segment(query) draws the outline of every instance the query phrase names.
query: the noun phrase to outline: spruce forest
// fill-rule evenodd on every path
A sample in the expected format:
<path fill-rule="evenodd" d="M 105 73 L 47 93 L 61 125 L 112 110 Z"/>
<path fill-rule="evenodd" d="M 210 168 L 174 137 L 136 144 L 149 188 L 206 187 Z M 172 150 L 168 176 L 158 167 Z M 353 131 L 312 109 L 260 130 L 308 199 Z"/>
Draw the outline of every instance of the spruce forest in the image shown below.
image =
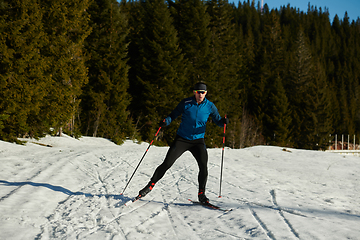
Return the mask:
<path fill-rule="evenodd" d="M 289 5 L 277 9 L 261 8 L 260 3 L 248 0 L 234 5 L 225 0 L 151 0 L 131 1 L 101 0 L 0 0 L 0 89 L 0 139 L 6 141 L 17 141 L 17 137 L 37 137 L 63 132 L 76 137 L 83 135 L 108 138 L 119 144 L 127 138 L 150 142 L 159 127 L 159 122 L 167 116 L 183 98 L 191 96 L 194 83 L 205 82 L 208 87 L 207 98 L 216 105 L 221 116 L 227 115 L 230 121 L 226 130 L 226 145 L 235 148 L 264 144 L 309 149 L 324 149 L 333 138 L 333 134 L 360 134 L 360 19 L 350 21 L 348 16 L 329 18 L 328 10 L 309 5 L 306 13 Z M 223 130 L 210 121 L 207 125 L 205 140 L 208 147 L 221 147 Z M 158 146 L 171 144 L 181 119 L 162 129 L 155 142 Z"/>

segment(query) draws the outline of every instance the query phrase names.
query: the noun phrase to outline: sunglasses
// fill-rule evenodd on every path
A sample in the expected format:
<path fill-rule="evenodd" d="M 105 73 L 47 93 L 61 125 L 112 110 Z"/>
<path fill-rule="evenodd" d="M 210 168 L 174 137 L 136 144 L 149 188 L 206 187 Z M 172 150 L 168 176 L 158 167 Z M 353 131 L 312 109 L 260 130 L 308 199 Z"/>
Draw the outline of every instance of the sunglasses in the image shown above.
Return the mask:
<path fill-rule="evenodd" d="M 207 91 L 201 90 L 194 90 L 195 93 L 199 94 L 203 94 L 207 93 Z"/>

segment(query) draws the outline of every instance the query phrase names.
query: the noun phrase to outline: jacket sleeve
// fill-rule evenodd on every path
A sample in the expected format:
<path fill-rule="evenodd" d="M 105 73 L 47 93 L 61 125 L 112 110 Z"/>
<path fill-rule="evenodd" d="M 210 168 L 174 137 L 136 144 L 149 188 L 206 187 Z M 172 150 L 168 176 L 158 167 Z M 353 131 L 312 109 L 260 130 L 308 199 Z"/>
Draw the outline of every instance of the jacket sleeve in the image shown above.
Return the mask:
<path fill-rule="evenodd" d="M 218 110 L 214 104 L 212 102 L 210 117 L 211 115 L 212 119 L 215 123 L 217 125 L 221 127 L 225 126 L 224 125 L 221 117 L 218 111 Z"/>
<path fill-rule="evenodd" d="M 165 119 L 167 125 L 165 126 L 167 126 L 174 120 L 183 113 L 184 109 L 184 100 L 182 100 L 177 106 L 170 114 L 169 116 L 165 118 Z"/>

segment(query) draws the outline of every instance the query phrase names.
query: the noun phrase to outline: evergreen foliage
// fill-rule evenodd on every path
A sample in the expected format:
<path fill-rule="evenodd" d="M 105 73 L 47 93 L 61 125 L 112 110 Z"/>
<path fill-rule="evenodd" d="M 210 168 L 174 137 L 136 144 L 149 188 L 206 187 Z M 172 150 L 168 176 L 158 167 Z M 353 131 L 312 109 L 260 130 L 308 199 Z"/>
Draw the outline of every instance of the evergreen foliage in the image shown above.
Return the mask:
<path fill-rule="evenodd" d="M 236 30 L 232 15 L 233 9 L 228 3 L 227 0 L 212 0 L 207 2 L 207 11 L 211 17 L 209 27 L 211 31 L 211 39 L 210 43 L 211 53 L 211 58 L 212 62 L 210 72 L 212 76 L 206 82 L 209 89 L 207 96 L 210 100 L 214 102 L 222 116 L 226 114 L 234 123 L 238 123 L 241 115 L 242 105 L 241 101 L 242 79 L 240 76 L 241 64 L 241 57 L 239 51 L 239 38 L 235 31 Z M 221 143 L 222 133 L 215 124 L 207 124 L 207 136 L 205 139 L 207 144 L 211 146 L 219 146 Z M 233 131 L 232 135 L 236 135 Z M 233 136 L 230 139 L 236 138 Z M 234 141 L 232 144 L 235 145 Z"/>
<path fill-rule="evenodd" d="M 55 129 L 61 131 L 62 128 L 67 128 L 71 134 L 74 134 L 75 120 L 79 110 L 78 107 L 80 100 L 79 98 L 82 92 L 82 88 L 88 81 L 87 70 L 85 64 L 85 53 L 83 49 L 84 42 L 91 30 L 89 24 L 89 16 L 86 11 L 89 5 L 89 0 L 81 0 L 77 1 L 69 0 L 60 1 L 40 0 L 41 4 L 44 11 L 43 22 L 48 41 L 43 50 L 43 55 L 49 66 L 44 73 L 50 78 L 47 85 L 48 93 L 44 100 L 44 106 L 41 112 L 41 117 L 51 124 Z"/>
<path fill-rule="evenodd" d="M 151 140 L 157 130 L 155 126 L 171 112 L 185 95 L 184 89 L 188 87 L 185 80 L 186 72 L 186 64 L 180 48 L 177 32 L 173 24 L 173 20 L 167 5 L 162 0 L 151 0 L 142 2 L 136 7 L 143 13 L 142 17 L 135 19 L 135 27 L 132 37 L 140 39 L 142 41 L 134 40 L 136 45 L 132 51 L 136 51 L 139 55 L 135 56 L 137 60 L 130 63 L 131 68 L 135 71 L 130 82 L 130 92 L 133 96 L 133 105 L 132 109 L 135 118 L 139 118 L 140 132 L 143 140 Z M 167 130 L 167 134 L 165 134 L 165 141 L 171 141 L 177 128 L 176 124 L 172 124 Z"/>
<path fill-rule="evenodd" d="M 41 5 L 35 0 L 27 1 L 16 0 L 14 1 L 3 1 L 0 5 L 0 27 L 1 31 L 0 56 L 1 61 L 0 68 L 0 79 L 1 83 L 0 88 L 0 112 L 2 124 L 2 129 L 0 129 L 0 139 L 13 141 L 26 134 L 35 137 L 42 136 L 42 132 L 47 123 L 43 121 L 40 115 L 44 100 L 48 93 L 47 90 L 49 77 L 45 74 L 48 68 L 46 60 L 42 55 L 42 49 L 46 42 L 46 35 L 43 29 Z"/>
<path fill-rule="evenodd" d="M 119 3 L 114 0 L 93 0 L 87 11 L 90 15 L 90 24 L 92 31 L 85 43 L 85 50 L 88 54 L 86 64 L 88 71 L 89 82 L 83 89 L 81 106 L 82 112 L 81 116 L 82 128 L 82 132 L 86 135 L 99 136 L 111 139 L 118 143 L 131 134 L 132 126 L 129 116 L 128 107 L 130 103 L 130 96 L 127 91 L 129 84 L 128 80 L 127 49 L 128 43 L 126 39 L 129 31 L 125 14 L 121 11 Z"/>
<path fill-rule="evenodd" d="M 85 135 L 105 137 L 119 143 L 128 138 L 151 140 L 158 128 L 158 123 L 171 112 L 182 99 L 193 95 L 192 88 L 195 83 L 201 81 L 208 85 L 207 98 L 215 104 L 223 117 L 226 113 L 230 120 L 227 130 L 227 145 L 233 147 L 244 147 L 256 144 L 266 144 L 311 149 L 324 149 L 331 139 L 331 134 L 360 134 L 360 19 L 350 22 L 346 12 L 342 19 L 337 15 L 330 21 L 328 11 L 309 5 L 306 13 L 287 5 L 277 9 L 270 9 L 266 4 L 262 10 L 258 1 L 240 1 L 237 6 L 225 0 L 140 0 L 76 0 L 53 1 L 47 0 L 0 0 L 0 140 L 15 141 L 21 136 L 40 137 L 54 128 L 76 136 Z M 208 147 L 221 146 L 222 131 L 209 121 L 205 140 Z M 169 144 L 175 136 L 179 120 L 162 130 L 155 144 Z"/>
<path fill-rule="evenodd" d="M 178 33 L 179 41 L 179 46 L 181 49 L 187 64 L 188 62 L 187 69 L 186 82 L 185 86 L 192 86 L 199 82 L 209 82 L 212 76 L 210 73 L 212 68 L 212 56 L 210 43 L 211 37 L 211 32 L 209 27 L 210 21 L 210 17 L 206 10 L 206 6 L 202 0 L 179 0 L 174 2 L 170 2 L 172 16 L 174 20 L 174 25 Z M 184 90 L 187 92 L 191 91 L 191 87 Z"/>
<path fill-rule="evenodd" d="M 290 114 L 289 103 L 286 93 L 279 75 L 273 80 L 275 81 L 270 87 L 269 99 L 268 106 L 264 120 L 267 125 L 266 130 L 267 142 L 273 145 L 288 146 L 291 138 L 290 131 L 291 118 Z"/>
<path fill-rule="evenodd" d="M 295 144 L 299 147 L 303 144 L 307 144 L 307 138 L 312 134 L 310 129 L 313 125 L 313 122 L 311 118 L 313 107 L 310 100 L 313 96 L 310 91 L 313 87 L 312 71 L 313 61 L 312 56 L 302 29 L 299 29 L 298 36 L 295 42 L 293 55 L 292 55 L 288 78 L 289 78 L 289 82 L 287 86 L 292 110 L 292 120 L 293 118 L 291 135 Z"/>

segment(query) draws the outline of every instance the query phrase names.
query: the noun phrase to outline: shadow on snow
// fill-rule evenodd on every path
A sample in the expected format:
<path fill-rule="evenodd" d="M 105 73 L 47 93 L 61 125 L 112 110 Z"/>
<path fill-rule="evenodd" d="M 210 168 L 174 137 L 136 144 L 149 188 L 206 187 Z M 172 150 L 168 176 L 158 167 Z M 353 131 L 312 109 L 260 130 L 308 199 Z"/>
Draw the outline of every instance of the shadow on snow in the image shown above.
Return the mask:
<path fill-rule="evenodd" d="M 88 197 L 100 197 L 113 198 L 118 200 L 127 201 L 131 198 L 129 198 L 119 194 L 118 195 L 110 194 L 97 194 L 85 193 L 80 191 L 74 192 L 61 186 L 57 186 L 46 183 L 37 183 L 29 181 L 19 182 L 12 182 L 1 180 L 0 179 L 0 184 L 7 186 L 14 186 L 21 187 L 25 185 L 28 185 L 36 187 L 44 187 L 54 191 L 60 192 L 70 196 L 71 195 L 82 195 Z M 11 194 L 11 193 L 6 196 L 0 198 L 0 201 L 6 198 L 7 198 L 7 196 Z"/>

